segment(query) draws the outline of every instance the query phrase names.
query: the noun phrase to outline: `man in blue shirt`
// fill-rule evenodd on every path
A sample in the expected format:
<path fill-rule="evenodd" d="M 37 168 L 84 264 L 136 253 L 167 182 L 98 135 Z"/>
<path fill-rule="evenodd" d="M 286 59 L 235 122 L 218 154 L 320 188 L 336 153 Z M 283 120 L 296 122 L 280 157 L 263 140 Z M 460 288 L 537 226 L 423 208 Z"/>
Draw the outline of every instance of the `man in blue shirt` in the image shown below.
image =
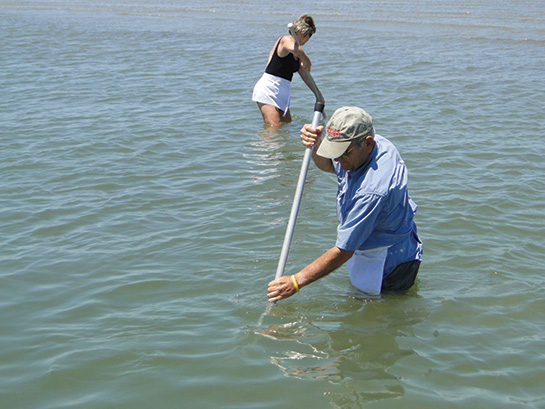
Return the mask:
<path fill-rule="evenodd" d="M 401 291 L 409 289 L 414 283 L 422 258 L 422 243 L 418 237 L 414 217 L 417 207 L 408 195 L 406 166 L 394 145 L 384 137 L 375 134 L 371 116 L 362 109 L 355 107 L 342 107 L 335 111 L 327 124 L 326 135 L 322 140 L 323 126 L 313 128 L 307 123 L 300 132 L 303 145 L 313 148 L 313 160 L 320 170 L 336 173 L 338 182 L 337 201 L 337 216 L 339 221 L 336 244 L 310 264 L 294 275 L 281 277 L 269 283 L 268 298 L 271 303 L 294 295 L 301 288 L 328 274 L 346 262 L 352 284 L 364 293 L 377 295 L 385 291 Z"/>

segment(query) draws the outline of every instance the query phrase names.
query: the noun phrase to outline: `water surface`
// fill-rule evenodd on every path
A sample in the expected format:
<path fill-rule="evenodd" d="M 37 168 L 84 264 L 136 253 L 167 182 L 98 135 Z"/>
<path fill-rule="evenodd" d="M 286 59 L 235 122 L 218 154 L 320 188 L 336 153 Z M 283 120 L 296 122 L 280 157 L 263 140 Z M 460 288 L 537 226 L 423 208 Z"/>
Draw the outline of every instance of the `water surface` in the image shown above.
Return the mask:
<path fill-rule="evenodd" d="M 252 408 L 306 407 L 321 408 L 544 408 L 542 384 L 544 362 L 543 283 L 544 225 L 544 114 L 545 14 L 541 2 L 445 1 L 356 1 L 263 3 L 252 0 L 214 1 L 0 1 L 0 201 L 0 395 L 5 408 Z M 288 22 L 304 12 L 314 15 L 319 30 L 305 48 L 313 60 L 313 75 L 326 99 L 326 115 L 343 105 L 360 105 L 373 115 L 378 132 L 394 141 L 408 165 L 410 194 L 420 207 L 416 219 L 426 249 L 417 285 L 407 294 L 368 299 L 354 292 L 344 268 L 267 311 L 266 285 L 274 276 L 303 153 L 297 131 L 312 118 L 313 96 L 300 79 L 293 80 L 292 123 L 277 131 L 265 130 L 250 91 L 263 70 L 269 50 Z M 286 272 L 295 272 L 334 244 L 336 224 L 334 207 L 335 179 L 311 166 Z"/>

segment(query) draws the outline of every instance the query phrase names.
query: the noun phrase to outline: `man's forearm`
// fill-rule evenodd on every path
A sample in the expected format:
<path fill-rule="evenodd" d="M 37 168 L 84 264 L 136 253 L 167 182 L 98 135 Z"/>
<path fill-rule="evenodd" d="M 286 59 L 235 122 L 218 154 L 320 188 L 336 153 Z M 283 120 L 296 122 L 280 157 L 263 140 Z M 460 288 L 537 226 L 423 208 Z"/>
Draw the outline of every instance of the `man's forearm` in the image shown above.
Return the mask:
<path fill-rule="evenodd" d="M 322 157 L 316 154 L 316 152 L 318 148 L 319 144 L 318 145 L 318 146 L 314 147 L 312 154 L 313 161 L 320 170 L 333 173 L 334 172 L 333 163 L 331 159 Z"/>
<path fill-rule="evenodd" d="M 324 253 L 319 257 L 296 274 L 295 275 L 299 287 L 303 287 L 323 277 L 341 266 L 352 257 L 354 252 L 352 251 L 343 250 L 335 246 Z"/>

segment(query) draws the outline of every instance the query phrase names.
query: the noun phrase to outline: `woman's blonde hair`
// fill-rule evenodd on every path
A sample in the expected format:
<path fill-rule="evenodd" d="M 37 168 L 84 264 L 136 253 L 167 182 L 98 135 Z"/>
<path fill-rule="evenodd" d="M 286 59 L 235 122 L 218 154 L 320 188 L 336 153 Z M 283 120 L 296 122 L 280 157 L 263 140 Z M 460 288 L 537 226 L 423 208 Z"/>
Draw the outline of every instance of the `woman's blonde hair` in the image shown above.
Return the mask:
<path fill-rule="evenodd" d="M 300 15 L 297 19 L 293 21 L 293 25 L 295 32 L 303 35 L 310 38 L 316 31 L 316 29 L 313 18 L 309 15 Z"/>

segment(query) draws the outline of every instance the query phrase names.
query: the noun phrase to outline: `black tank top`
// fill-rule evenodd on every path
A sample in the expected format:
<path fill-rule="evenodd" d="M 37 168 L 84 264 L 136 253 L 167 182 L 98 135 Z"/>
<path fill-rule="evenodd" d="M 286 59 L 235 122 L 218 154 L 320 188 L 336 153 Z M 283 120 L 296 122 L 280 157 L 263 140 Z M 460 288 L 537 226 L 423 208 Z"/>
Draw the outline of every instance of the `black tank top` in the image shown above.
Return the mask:
<path fill-rule="evenodd" d="M 299 60 L 294 58 L 293 54 L 289 54 L 284 58 L 279 57 L 277 53 L 280 40 L 279 40 L 275 48 L 274 52 L 270 61 L 266 68 L 265 72 L 272 75 L 286 79 L 292 81 L 293 73 L 298 71 L 300 66 Z"/>

